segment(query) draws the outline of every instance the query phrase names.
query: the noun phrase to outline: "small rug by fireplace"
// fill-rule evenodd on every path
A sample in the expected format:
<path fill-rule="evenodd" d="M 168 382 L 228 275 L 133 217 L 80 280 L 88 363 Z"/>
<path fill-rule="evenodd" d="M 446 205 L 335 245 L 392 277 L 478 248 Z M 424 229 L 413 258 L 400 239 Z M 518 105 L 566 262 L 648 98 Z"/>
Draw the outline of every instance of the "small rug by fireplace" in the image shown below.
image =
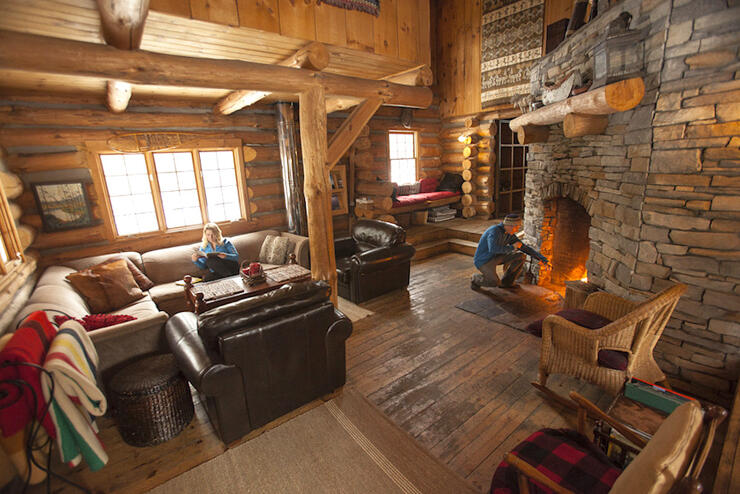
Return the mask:
<path fill-rule="evenodd" d="M 556 293 L 539 286 L 522 284 L 519 289 L 483 288 L 470 299 L 456 305 L 456 308 L 472 313 L 491 321 L 511 327 L 524 332 L 529 323 L 536 321 L 556 312 L 562 308 L 562 297 Z"/>
<path fill-rule="evenodd" d="M 483 15 L 481 29 L 481 103 L 483 108 L 495 103 L 507 102 L 514 95 L 530 94 L 530 68 L 535 60 L 541 57 L 543 40 L 544 0 L 484 0 L 482 9 Z"/>

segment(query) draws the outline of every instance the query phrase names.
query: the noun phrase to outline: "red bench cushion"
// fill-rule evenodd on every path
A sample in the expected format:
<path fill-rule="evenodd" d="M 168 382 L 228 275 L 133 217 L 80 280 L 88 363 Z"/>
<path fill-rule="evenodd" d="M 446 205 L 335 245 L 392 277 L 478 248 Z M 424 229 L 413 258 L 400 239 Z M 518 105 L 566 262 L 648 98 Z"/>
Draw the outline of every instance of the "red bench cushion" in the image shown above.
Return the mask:
<path fill-rule="evenodd" d="M 393 204 L 393 208 L 408 206 L 429 201 L 442 199 L 450 197 L 459 196 L 461 192 L 441 191 L 435 191 L 437 192 L 421 193 L 404 196 L 398 196 Z"/>

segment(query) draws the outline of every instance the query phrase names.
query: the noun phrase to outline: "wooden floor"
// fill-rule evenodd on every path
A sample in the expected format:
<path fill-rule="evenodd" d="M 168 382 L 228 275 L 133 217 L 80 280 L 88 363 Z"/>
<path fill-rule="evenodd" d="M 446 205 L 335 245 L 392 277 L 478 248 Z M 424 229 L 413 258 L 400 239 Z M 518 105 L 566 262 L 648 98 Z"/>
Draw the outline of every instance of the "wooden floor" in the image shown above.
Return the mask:
<path fill-rule="evenodd" d="M 575 426 L 575 416 L 544 400 L 529 383 L 536 378 L 540 340 L 506 324 L 518 324 L 516 318 L 502 324 L 456 308 L 456 304 L 480 295 L 470 290 L 470 277 L 474 270 L 470 256 L 452 253 L 413 263 L 410 289 L 392 292 L 361 305 L 375 313 L 355 323 L 353 333 L 347 343 L 347 384 L 362 393 L 395 423 L 410 434 L 425 448 L 482 492 L 487 491 L 491 477 L 503 455 L 532 432 L 543 427 Z M 216 438 L 202 410 L 199 406 L 197 417 L 180 436 L 161 445 L 149 448 L 133 448 L 123 443 L 111 421 L 103 419 L 101 435 L 111 456 L 111 463 L 96 474 L 80 468 L 74 477 L 97 492 L 143 492 L 223 452 L 226 448 Z M 579 391 L 605 409 L 611 398 L 594 387 L 573 379 L 553 376 L 547 385 L 564 396 L 571 390 Z M 55 482 L 53 492 L 76 492 Z M 318 405 L 313 402 L 294 415 Z M 32 493 L 43 492 L 38 486 Z"/>

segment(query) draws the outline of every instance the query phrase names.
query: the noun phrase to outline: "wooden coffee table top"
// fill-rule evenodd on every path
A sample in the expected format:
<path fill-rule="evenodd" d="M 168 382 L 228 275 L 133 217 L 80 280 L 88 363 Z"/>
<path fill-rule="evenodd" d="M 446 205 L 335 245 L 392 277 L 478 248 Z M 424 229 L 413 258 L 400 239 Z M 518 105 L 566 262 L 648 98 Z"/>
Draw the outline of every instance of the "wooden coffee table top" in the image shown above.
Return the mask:
<path fill-rule="evenodd" d="M 285 276 L 275 276 L 282 281 L 275 281 L 268 276 L 272 270 L 266 271 L 266 276 L 264 281 L 250 285 L 241 275 L 237 275 L 212 281 L 193 284 L 191 276 L 185 276 L 185 294 L 189 308 L 193 312 L 200 314 L 210 309 L 272 291 L 286 284 L 310 279 L 310 271 L 297 265 L 285 265 L 291 267 L 290 271 L 294 276 L 285 280 Z M 281 268 L 274 268 L 277 275 Z"/>

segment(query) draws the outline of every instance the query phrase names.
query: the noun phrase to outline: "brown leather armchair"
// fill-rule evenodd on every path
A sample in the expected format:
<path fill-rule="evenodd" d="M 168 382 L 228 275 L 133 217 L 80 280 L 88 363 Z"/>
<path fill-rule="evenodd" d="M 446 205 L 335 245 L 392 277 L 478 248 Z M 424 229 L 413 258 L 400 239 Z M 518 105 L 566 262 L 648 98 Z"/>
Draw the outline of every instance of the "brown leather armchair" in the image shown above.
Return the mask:
<path fill-rule="evenodd" d="M 199 393 L 216 431 L 225 443 L 233 441 L 300 406 L 339 388 L 345 384 L 345 341 L 352 332 L 351 320 L 335 309 L 329 298 L 329 285 L 325 282 L 309 281 L 287 285 L 266 294 L 225 305 L 198 315 L 183 311 L 169 319 L 165 326 L 167 341 L 180 369 Z"/>
<path fill-rule="evenodd" d="M 408 286 L 410 274 L 410 262 L 415 252 L 415 247 L 405 242 L 406 232 L 402 227 L 384 221 L 363 219 L 357 222 L 353 227 L 351 237 L 334 240 L 338 282 L 338 295 L 357 303 L 376 297 L 387 292 Z"/>

